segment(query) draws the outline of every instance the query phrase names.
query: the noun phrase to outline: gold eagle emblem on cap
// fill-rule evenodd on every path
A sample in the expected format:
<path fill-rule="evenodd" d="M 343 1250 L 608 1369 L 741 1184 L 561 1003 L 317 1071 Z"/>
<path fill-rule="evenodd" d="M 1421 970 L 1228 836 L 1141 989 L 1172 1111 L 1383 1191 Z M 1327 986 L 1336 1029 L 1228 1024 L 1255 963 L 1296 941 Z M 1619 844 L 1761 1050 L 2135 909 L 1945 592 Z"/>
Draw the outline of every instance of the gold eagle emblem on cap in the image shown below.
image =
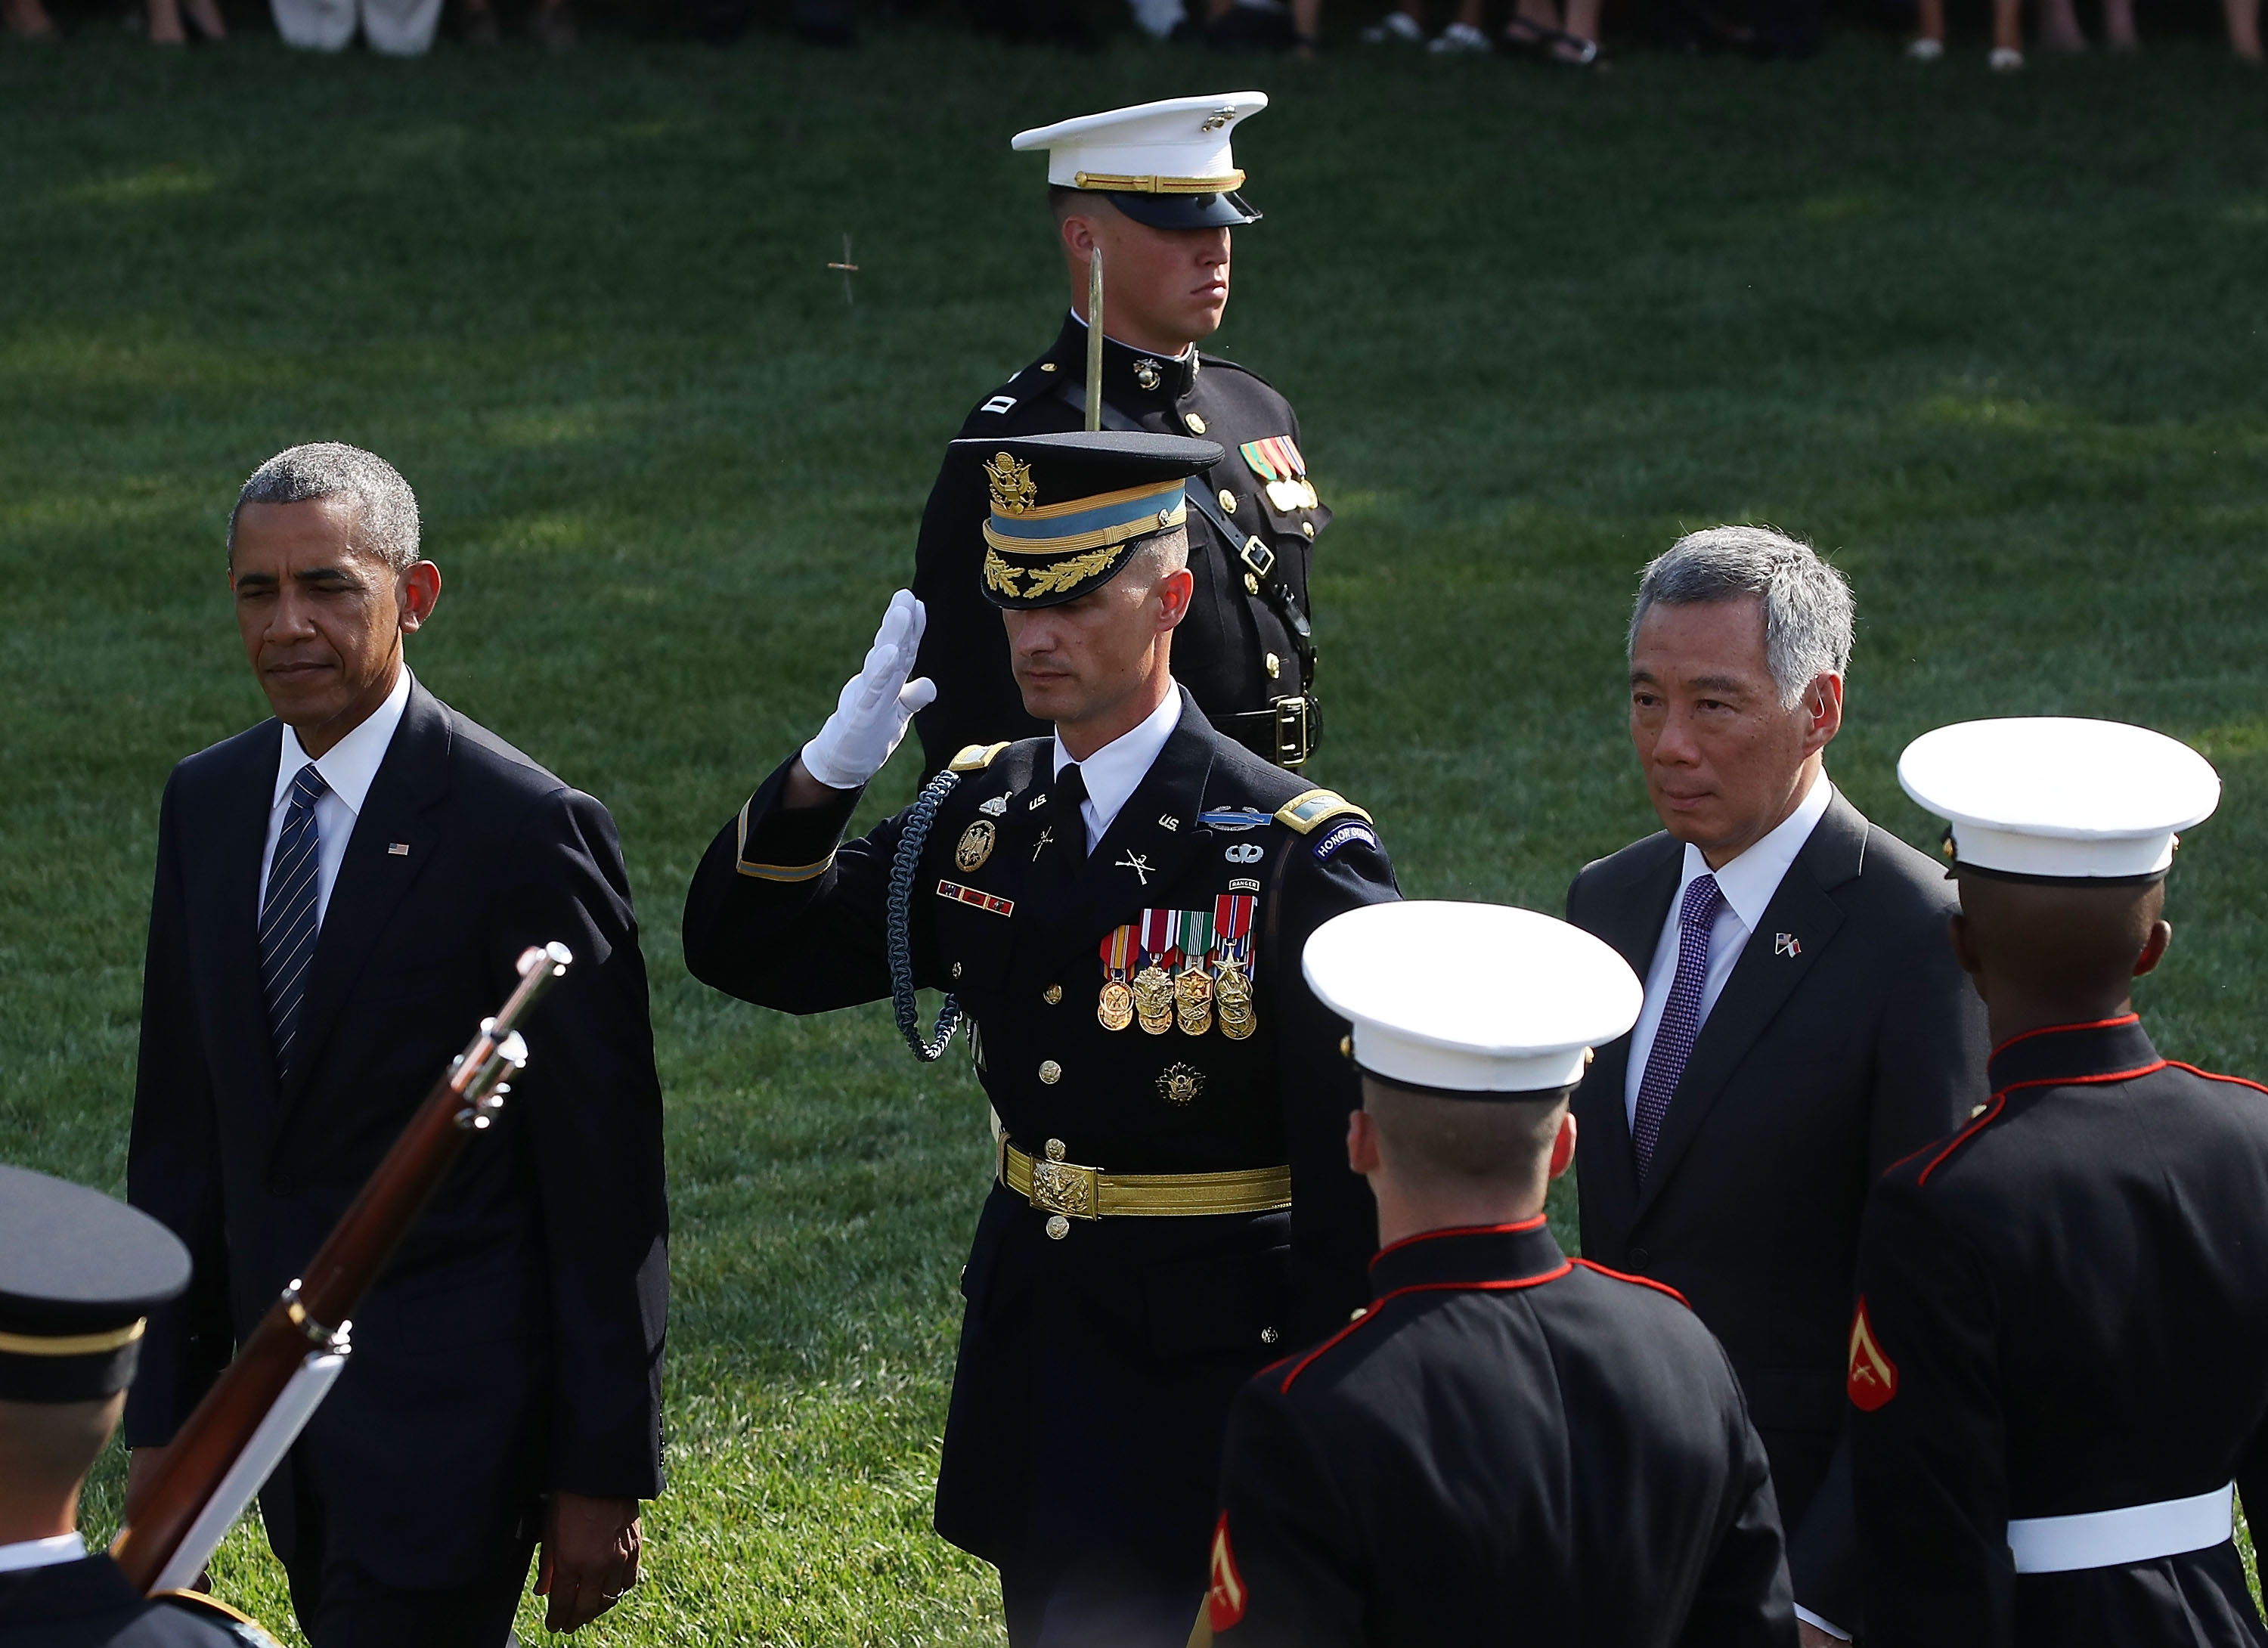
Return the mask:
<path fill-rule="evenodd" d="M 1031 477 L 1029 462 L 1019 461 L 1005 451 L 983 466 L 990 488 L 993 510 L 1001 514 L 1019 515 L 1027 511 L 1037 501 L 1037 488 Z"/>

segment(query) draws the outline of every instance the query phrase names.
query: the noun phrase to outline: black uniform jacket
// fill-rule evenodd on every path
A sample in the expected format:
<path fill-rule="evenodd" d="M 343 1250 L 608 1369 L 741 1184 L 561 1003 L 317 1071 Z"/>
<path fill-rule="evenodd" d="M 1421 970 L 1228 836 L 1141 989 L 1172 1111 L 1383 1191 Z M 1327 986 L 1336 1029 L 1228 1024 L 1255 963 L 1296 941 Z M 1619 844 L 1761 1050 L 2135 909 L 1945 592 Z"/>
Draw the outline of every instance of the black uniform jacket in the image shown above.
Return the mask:
<path fill-rule="evenodd" d="M 1202 1584 L 1222 1423 L 1237 1385 L 1284 1345 L 1348 1318 L 1376 1237 L 1368 1188 L 1346 1168 L 1343 1137 L 1359 1086 L 1338 1047 L 1346 1026 L 1314 999 L 1300 967 L 1306 937 L 1331 915 L 1397 896 L 1390 864 L 1364 816 L 1331 797 L 1332 816 L 1299 828 L 1276 820 L 1304 786 L 1213 732 L 1185 694 L 1181 719 L 1152 767 L 1089 857 L 1077 810 L 1050 804 L 1052 738 L 979 753 L 938 812 L 914 879 L 909 927 L 916 982 L 955 992 L 970 1018 L 977 1072 L 1010 1140 L 1035 1157 L 1058 1139 L 1068 1160 L 1112 1173 L 1173 1174 L 1291 1165 L 1292 1213 L 1079 1220 L 1051 1240 L 1045 1214 L 995 1182 L 961 1283 L 968 1302 L 937 1497 L 939 1531 L 978 1556 L 1063 1567 L 1098 1550 L 1118 1554 L 1193 1592 Z M 836 849 L 852 804 L 786 812 L 778 806 L 784 765 L 713 842 L 690 887 L 683 929 L 688 969 L 720 990 L 785 1011 L 808 1013 L 887 996 L 886 889 L 905 814 Z M 1108 1031 L 1097 1019 L 1104 941 L 1145 909 L 1210 911 L 1222 896 L 1254 898 L 1256 1034 Z"/>
<path fill-rule="evenodd" d="M 1271 386 L 1234 362 L 1194 351 L 1179 360 L 1144 355 L 1105 336 L 1103 376 L 1105 404 L 1143 430 L 1216 440 L 1226 455 L 1202 482 L 1215 495 L 1228 492 L 1236 541 L 1227 542 L 1212 521 L 1192 506 L 1186 518 L 1195 589 L 1189 614 L 1174 634 L 1174 671 L 1210 716 L 1262 710 L 1273 700 L 1302 693 L 1301 669 L 1291 630 L 1264 593 L 1248 589 L 1245 540 L 1256 536 L 1274 559 L 1270 574 L 1299 613 L 1307 614 L 1311 544 L 1332 518 L 1324 506 L 1278 508 L 1243 445 L 1288 437 L 1296 453 L 1300 427 L 1290 405 Z M 965 745 L 1035 736 L 1049 730 L 1026 712 L 1010 669 L 1000 614 L 982 596 L 980 573 L 990 495 L 978 465 L 948 457 L 932 491 L 920 530 L 912 592 L 926 603 L 927 624 L 916 670 L 938 683 L 938 699 L 916 717 L 926 774 L 940 769 Z M 1049 350 L 971 412 L 959 433 L 964 438 L 1029 435 L 1082 429 L 1086 329 L 1074 314 Z"/>
<path fill-rule="evenodd" d="M 2165 1060 L 2132 1016 L 2014 1037 L 1992 1055 L 1990 1105 L 1958 1133 L 1896 1166 L 1870 1200 L 1859 1261 L 1863 1307 L 1851 1337 L 1854 1452 L 1872 1644 L 2134 1648 L 2268 1643 L 2233 1543 L 2123 1567 L 2016 1576 L 2005 1535 L 2009 1519 L 2103 1512 L 2200 1495 L 2235 1480 L 2256 1520 L 2268 1504 L 2268 1089 Z"/>
<path fill-rule="evenodd" d="M 126 1419 L 129 1444 L 166 1443 L 221 1364 L 311 1257 L 453 1057 L 517 982 L 512 962 L 529 944 L 563 940 L 577 962 L 524 1026 L 531 1058 L 493 1127 L 475 1137 L 355 1316 L 350 1365 L 262 1498 L 271 1536 L 290 1561 L 294 1475 L 312 1482 L 322 1501 L 329 1545 L 394 1585 L 454 1585 L 485 1569 L 537 1490 L 641 1497 L 659 1490 L 659 1372 L 666 1299 L 666 1223 L 660 1118 L 644 972 L 622 854 L 608 812 L 416 685 L 356 823 L 315 944 L 291 1079 L 279 1088 L 255 937 L 259 880 L 282 732 L 271 720 L 180 763 L 162 803 L 129 1173 L 129 1198 L 181 1237 L 197 1266 L 189 1295 L 151 1318 Z"/>
<path fill-rule="evenodd" d="M 0 1574 L 0 1648 L 275 1648 L 271 1639 L 254 1624 L 229 1617 L 230 1611 L 200 1598 L 151 1600 L 136 1591 L 114 1560 L 96 1554 L 73 1562 Z"/>
<path fill-rule="evenodd" d="M 1859 1222 L 1869 1185 L 1895 1159 L 1952 1128 L 1984 1094 L 1984 1009 L 1952 954 L 1946 925 L 1957 903 L 1941 866 L 1870 823 L 1837 792 L 1793 863 L 1704 1026 L 1671 1101 L 1646 1182 L 1638 1181 L 1624 1098 L 1631 1037 L 1602 1046 L 1576 1097 L 1582 1242 L 1587 1256 L 1675 1286 L 1729 1353 L 1771 1457 L 1799 1602 L 1850 1630 L 1859 1606 L 1845 1458 L 1833 1491 L 1821 1497 L 1844 1425 L 1842 1387 Z M 1680 879 L 1683 844 L 1659 833 L 1583 870 L 1568 893 L 1568 920 L 1612 944 L 1645 979 Z"/>
<path fill-rule="evenodd" d="M 1368 1312 L 1318 1347 L 1262 1372 L 1239 1395 L 1229 1425 L 1207 1619 L 1223 1648 L 1441 1648 L 1448 1644 L 1793 1645 L 1796 1629 L 1768 1461 L 1723 1350 L 1671 1291 L 1565 1258 L 1541 1217 L 1521 1225 L 1430 1232 L 1388 1247 L 1374 1261 Z"/>

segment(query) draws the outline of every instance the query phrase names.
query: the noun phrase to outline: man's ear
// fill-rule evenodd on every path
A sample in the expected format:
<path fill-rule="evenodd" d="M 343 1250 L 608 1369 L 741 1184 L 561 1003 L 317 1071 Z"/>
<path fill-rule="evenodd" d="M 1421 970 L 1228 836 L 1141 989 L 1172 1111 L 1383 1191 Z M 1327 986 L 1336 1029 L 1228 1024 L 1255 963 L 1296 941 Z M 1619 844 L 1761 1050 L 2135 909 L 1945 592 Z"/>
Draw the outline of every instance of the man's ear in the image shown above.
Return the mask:
<path fill-rule="evenodd" d="M 2172 931 L 2170 923 L 2160 918 L 2154 923 L 2142 949 L 2133 964 L 2133 976 L 2139 977 L 2152 972 L 2162 959 L 2169 946 Z"/>
<path fill-rule="evenodd" d="M 1161 630 L 1176 628 L 1187 615 L 1193 601 L 1194 574 L 1185 566 L 1162 575 L 1155 587 L 1160 601 L 1160 627 Z"/>
<path fill-rule="evenodd" d="M 431 615 L 439 598 L 442 582 L 440 570 L 436 563 L 421 560 L 399 575 L 397 592 L 401 628 L 405 634 L 416 631 Z"/>
<path fill-rule="evenodd" d="M 1963 912 L 1956 912 L 1948 918 L 1948 935 L 1958 964 L 1970 977 L 1981 999 L 1985 997 L 1983 960 L 1973 929 Z"/>
<path fill-rule="evenodd" d="M 1379 1171 L 1381 1163 L 1376 1124 L 1366 1110 L 1357 1108 L 1350 1113 L 1347 1139 L 1347 1153 L 1350 1168 L 1356 1173 L 1366 1176 Z"/>
<path fill-rule="evenodd" d="M 1801 703 L 1806 715 L 1806 754 L 1823 749 L 1838 734 L 1843 713 L 1844 681 L 1841 674 L 1830 672 L 1816 677 L 1805 690 Z"/>
<path fill-rule="evenodd" d="M 1571 1108 L 1563 1115 L 1552 1145 L 1548 1166 L 1548 1178 L 1556 1180 L 1565 1173 L 1573 1164 L 1576 1155 L 1579 1129 L 1577 1121 Z"/>

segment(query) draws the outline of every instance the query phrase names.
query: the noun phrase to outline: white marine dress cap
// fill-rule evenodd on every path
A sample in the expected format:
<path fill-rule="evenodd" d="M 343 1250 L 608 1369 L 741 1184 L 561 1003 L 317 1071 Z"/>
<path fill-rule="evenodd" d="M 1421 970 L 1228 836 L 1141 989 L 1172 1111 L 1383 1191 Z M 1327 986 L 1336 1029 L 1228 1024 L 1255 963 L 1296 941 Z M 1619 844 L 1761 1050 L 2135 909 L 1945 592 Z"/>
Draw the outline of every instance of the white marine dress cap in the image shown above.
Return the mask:
<path fill-rule="evenodd" d="M 1334 917 L 1316 930 L 1304 949 L 1304 975 L 1323 1004 L 1351 1021 L 1352 1059 L 1365 1071 L 1397 1085 L 1477 1099 L 1556 1093 L 1580 1080 L 1591 1049 L 1629 1031 L 1638 1017 L 1644 991 L 1633 970 L 1609 945 L 1560 920 L 1527 909 L 1485 903 L 1411 901 L 1362 907 Z"/>
<path fill-rule="evenodd" d="M 1268 107 L 1267 94 L 1251 91 L 1165 99 L 1075 118 L 1018 133 L 1011 142 L 1015 151 L 1047 151 L 1049 183 L 1062 188 L 1108 194 L 1126 214 L 1152 227 L 1169 229 L 1239 225 L 1256 221 L 1259 215 L 1236 195 L 1247 176 L 1234 163 L 1232 137 L 1235 125 Z"/>
<path fill-rule="evenodd" d="M 1948 820 L 1955 865 L 1998 876 L 2046 881 L 2138 881 L 2161 877 L 2171 865 L 2177 833 L 2210 817 L 2219 803 L 2221 782 L 2209 761 L 2178 740 L 2146 728 L 2112 721 L 2065 717 L 2016 717 L 1966 722 L 1936 729 L 1911 743 L 1898 762 L 1900 785 L 1919 806 Z"/>

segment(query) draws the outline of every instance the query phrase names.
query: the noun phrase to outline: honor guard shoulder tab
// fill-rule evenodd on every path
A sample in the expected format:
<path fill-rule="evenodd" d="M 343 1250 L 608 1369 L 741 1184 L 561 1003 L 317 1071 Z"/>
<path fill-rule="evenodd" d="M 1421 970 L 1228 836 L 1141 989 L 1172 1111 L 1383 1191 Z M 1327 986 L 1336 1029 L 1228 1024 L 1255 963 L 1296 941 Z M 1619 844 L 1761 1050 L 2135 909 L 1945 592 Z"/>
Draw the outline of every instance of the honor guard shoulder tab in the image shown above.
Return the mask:
<path fill-rule="evenodd" d="M 959 773 L 976 771 L 985 769 L 1004 751 L 1009 747 L 1009 741 L 1000 741 L 989 746 L 972 744 L 963 747 L 949 763 L 949 770 Z"/>
<path fill-rule="evenodd" d="M 221 1633 L 225 1639 L 244 1648 L 277 1648 L 274 1639 L 250 1616 L 210 1595 L 188 1590 L 168 1590 L 153 1593 L 150 1600 L 194 1617 Z"/>
<path fill-rule="evenodd" d="M 1371 814 L 1328 789 L 1313 789 L 1300 794 L 1277 810 L 1274 820 L 1304 836 L 1328 820 L 1348 815 L 1370 823 Z"/>

